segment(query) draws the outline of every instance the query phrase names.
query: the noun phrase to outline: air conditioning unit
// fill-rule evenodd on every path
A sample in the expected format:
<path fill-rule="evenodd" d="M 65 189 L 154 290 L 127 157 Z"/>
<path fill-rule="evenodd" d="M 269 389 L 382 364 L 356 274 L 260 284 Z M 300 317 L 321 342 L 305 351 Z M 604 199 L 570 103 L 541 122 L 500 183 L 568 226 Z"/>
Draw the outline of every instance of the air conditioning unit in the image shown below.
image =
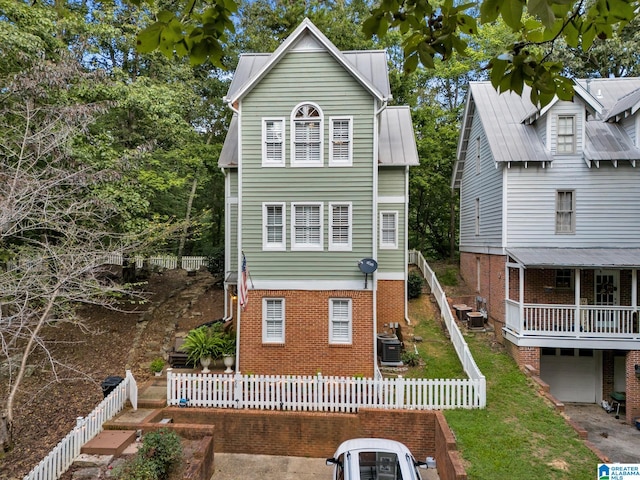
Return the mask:
<path fill-rule="evenodd" d="M 383 363 L 401 363 L 401 342 L 397 339 L 382 339 L 381 343 L 382 347 L 381 358 Z"/>

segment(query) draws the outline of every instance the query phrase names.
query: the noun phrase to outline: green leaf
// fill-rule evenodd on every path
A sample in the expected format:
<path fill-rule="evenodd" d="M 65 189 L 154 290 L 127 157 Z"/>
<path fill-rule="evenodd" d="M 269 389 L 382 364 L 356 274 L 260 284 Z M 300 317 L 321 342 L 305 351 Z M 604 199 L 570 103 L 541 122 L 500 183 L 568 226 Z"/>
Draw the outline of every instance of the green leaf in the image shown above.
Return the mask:
<path fill-rule="evenodd" d="M 168 24 L 170 22 L 175 18 L 174 14 L 172 12 L 165 10 L 163 10 L 158 12 L 156 16 L 158 21 L 161 22 Z"/>
<path fill-rule="evenodd" d="M 486 0 L 481 3 L 480 7 L 481 17 L 481 23 L 489 23 L 496 20 L 501 10 L 505 0 Z"/>
<path fill-rule="evenodd" d="M 137 50 L 142 53 L 149 53 L 155 50 L 160 45 L 160 37 L 164 26 L 161 22 L 156 22 L 140 32 L 137 37 Z"/>
<path fill-rule="evenodd" d="M 492 84 L 494 88 L 498 88 L 504 76 L 506 70 L 509 64 L 509 62 L 505 60 L 501 60 L 497 58 L 493 58 L 490 65 L 491 66 L 490 79 Z"/>
<path fill-rule="evenodd" d="M 529 0 L 527 6 L 529 13 L 533 15 L 539 19 L 547 28 L 551 28 L 553 26 L 555 19 L 555 15 L 549 4 L 547 0 Z"/>
<path fill-rule="evenodd" d="M 582 37 L 582 47 L 583 51 L 587 51 L 592 45 L 596 35 L 596 30 L 593 24 L 589 24 L 586 29 L 583 30 Z"/>
<path fill-rule="evenodd" d="M 405 58 L 404 67 L 404 71 L 408 73 L 415 71 L 418 65 L 419 61 L 418 54 L 414 52 L 412 54 Z"/>
<path fill-rule="evenodd" d="M 462 32 L 467 34 L 472 35 L 476 34 L 478 30 L 476 19 L 468 15 L 459 15 L 457 21 L 458 26 Z"/>
<path fill-rule="evenodd" d="M 514 30 L 518 30 L 521 26 L 521 21 L 523 10 L 523 3 L 519 0 L 506 0 L 503 5 L 500 13 L 506 24 Z"/>

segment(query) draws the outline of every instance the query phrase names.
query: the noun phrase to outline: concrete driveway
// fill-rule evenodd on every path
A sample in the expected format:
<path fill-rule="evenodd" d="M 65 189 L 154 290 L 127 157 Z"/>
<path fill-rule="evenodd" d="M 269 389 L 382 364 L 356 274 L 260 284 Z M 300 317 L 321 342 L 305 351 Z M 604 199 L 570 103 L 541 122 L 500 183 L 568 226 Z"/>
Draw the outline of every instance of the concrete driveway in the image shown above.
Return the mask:
<path fill-rule="evenodd" d="M 214 453 L 214 473 L 210 480 L 234 480 L 241 479 L 280 480 L 331 480 L 333 471 L 332 467 L 326 465 L 326 459 L 262 455 Z M 439 480 L 436 470 L 429 469 L 420 471 L 423 480 Z"/>
<path fill-rule="evenodd" d="M 623 416 L 617 420 L 614 413 L 607 413 L 601 406 L 594 404 L 584 404 L 566 403 L 564 412 L 576 423 L 588 432 L 588 440 L 594 444 L 598 449 L 610 459 L 611 463 L 640 463 L 640 431 L 634 426 L 625 423 Z"/>

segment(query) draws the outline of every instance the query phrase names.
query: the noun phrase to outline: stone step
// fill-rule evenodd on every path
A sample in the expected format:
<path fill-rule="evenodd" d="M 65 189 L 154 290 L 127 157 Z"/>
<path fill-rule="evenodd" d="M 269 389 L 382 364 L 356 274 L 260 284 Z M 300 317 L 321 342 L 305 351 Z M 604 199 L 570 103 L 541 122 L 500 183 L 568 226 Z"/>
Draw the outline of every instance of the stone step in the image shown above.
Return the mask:
<path fill-rule="evenodd" d="M 91 455 L 109 455 L 118 456 L 124 451 L 126 447 L 135 441 L 136 437 L 136 430 L 104 430 L 91 440 L 81 447 L 81 453 Z"/>

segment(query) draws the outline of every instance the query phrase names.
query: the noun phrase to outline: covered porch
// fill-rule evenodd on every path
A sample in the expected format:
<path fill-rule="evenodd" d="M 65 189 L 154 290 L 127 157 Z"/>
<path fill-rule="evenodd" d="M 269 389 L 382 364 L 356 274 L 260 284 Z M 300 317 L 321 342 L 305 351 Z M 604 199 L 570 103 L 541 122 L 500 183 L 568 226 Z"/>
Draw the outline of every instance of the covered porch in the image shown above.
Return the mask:
<path fill-rule="evenodd" d="M 566 342 L 572 340 L 589 343 L 606 341 L 611 344 L 608 348 L 631 348 L 627 343 L 640 340 L 638 316 L 638 271 L 640 267 L 640 249 L 604 248 L 507 248 L 507 260 L 505 268 L 505 334 L 520 345 L 526 344 L 527 340 L 547 338 L 549 347 L 558 341 Z"/>

